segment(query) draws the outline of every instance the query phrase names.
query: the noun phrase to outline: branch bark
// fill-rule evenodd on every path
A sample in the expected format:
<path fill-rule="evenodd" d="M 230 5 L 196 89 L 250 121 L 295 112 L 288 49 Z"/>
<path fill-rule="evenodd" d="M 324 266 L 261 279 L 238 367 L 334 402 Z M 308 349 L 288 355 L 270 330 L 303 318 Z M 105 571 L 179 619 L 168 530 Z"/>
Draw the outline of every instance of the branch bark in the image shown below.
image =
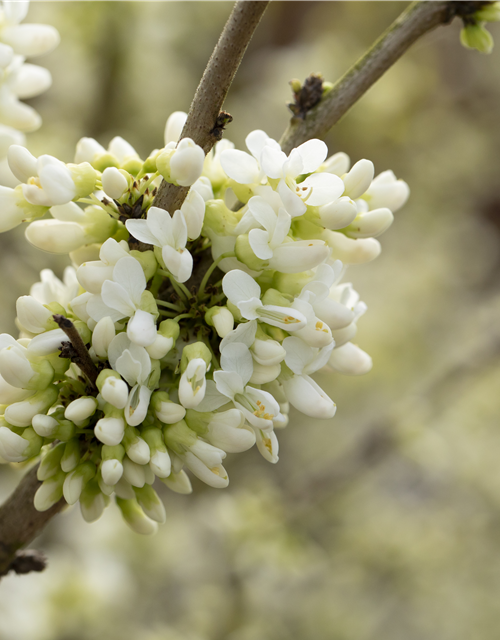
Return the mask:
<path fill-rule="evenodd" d="M 206 155 L 222 135 L 223 124 L 218 121 L 220 112 L 230 86 L 254 32 L 258 25 L 264 12 L 269 4 L 269 0 L 239 0 L 235 5 L 227 21 L 199 84 L 192 102 L 186 123 L 180 138 L 189 137 L 204 150 Z M 163 180 L 153 204 L 172 213 L 181 206 L 190 188 L 177 186 Z"/>
<path fill-rule="evenodd" d="M 46 511 L 40 512 L 35 509 L 33 502 L 34 496 L 41 483 L 37 478 L 38 464 L 26 474 L 10 497 L 0 508 L 0 578 L 12 570 L 19 573 L 25 573 L 29 570 L 41 570 L 45 567 L 38 557 L 31 555 L 33 562 L 26 562 L 27 556 L 18 550 L 30 543 L 42 530 L 52 517 L 61 511 L 67 503 L 62 499 Z"/>
<path fill-rule="evenodd" d="M 283 151 L 287 153 L 309 139 L 324 137 L 328 131 L 407 50 L 412 44 L 429 31 L 441 25 L 449 24 L 454 17 L 470 12 L 472 4 L 476 10 L 487 2 L 463 2 L 432 0 L 434 1 L 413 2 L 372 46 L 344 75 L 318 105 L 309 111 L 304 119 L 292 118 L 280 141 Z"/>

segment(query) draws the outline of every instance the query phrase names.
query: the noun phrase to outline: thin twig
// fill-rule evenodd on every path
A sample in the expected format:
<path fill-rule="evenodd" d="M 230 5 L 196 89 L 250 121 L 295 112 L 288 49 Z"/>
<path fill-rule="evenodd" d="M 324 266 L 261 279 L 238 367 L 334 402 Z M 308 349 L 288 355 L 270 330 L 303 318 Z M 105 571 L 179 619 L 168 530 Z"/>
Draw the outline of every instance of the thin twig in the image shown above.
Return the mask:
<path fill-rule="evenodd" d="M 74 350 L 75 354 L 72 359 L 80 368 L 90 382 L 94 389 L 97 389 L 96 382 L 98 375 L 98 370 L 91 358 L 89 352 L 76 328 L 72 322 L 64 316 L 56 313 L 53 317 L 54 320 L 68 337 Z"/>
<path fill-rule="evenodd" d="M 216 142 L 221 139 L 224 122 L 229 115 L 220 112 L 230 86 L 254 32 L 257 27 L 264 12 L 269 4 L 269 0 L 240 0 L 235 5 L 228 19 L 210 59 L 195 94 L 181 138 L 190 138 L 208 153 Z M 190 187 L 178 187 L 163 180 L 153 204 L 172 213 L 181 207 Z"/>
<path fill-rule="evenodd" d="M 311 109 L 303 119 L 294 116 L 279 142 L 286 153 L 311 138 L 323 138 L 328 131 L 407 50 L 420 37 L 440 25 L 449 24 L 454 17 L 470 12 L 472 4 L 475 11 L 488 2 L 470 2 L 438 1 L 413 2 L 372 46 L 344 75 L 318 105 Z"/>
<path fill-rule="evenodd" d="M 45 526 L 55 514 L 59 513 L 66 503 L 64 499 L 62 499 L 46 511 L 40 512 L 35 509 L 33 502 L 34 496 L 41 483 L 37 478 L 38 464 L 26 474 L 10 497 L 0 508 L 0 577 L 6 575 L 9 571 L 24 572 L 30 567 L 30 563 L 22 560 L 19 550 L 38 536 Z M 40 562 L 31 562 L 31 570 L 41 570 Z"/>

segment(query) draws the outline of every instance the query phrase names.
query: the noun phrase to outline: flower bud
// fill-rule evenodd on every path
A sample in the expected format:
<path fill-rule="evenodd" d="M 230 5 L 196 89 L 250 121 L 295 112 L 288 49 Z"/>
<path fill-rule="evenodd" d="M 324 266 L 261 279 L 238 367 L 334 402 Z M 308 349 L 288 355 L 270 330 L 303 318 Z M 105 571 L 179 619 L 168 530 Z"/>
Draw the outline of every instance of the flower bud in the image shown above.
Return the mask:
<path fill-rule="evenodd" d="M 77 438 L 68 441 L 65 445 L 64 453 L 61 459 L 60 465 L 62 470 L 67 473 L 72 471 L 76 468 L 79 463 L 81 458 L 80 449 L 80 444 Z"/>
<path fill-rule="evenodd" d="M 135 487 L 143 487 L 146 482 L 145 473 L 146 468 L 142 465 L 136 463 L 126 456 L 123 461 L 123 479 L 130 484 Z"/>
<path fill-rule="evenodd" d="M 58 254 L 66 254 L 79 248 L 83 245 L 87 243 L 87 235 L 84 228 L 79 224 L 75 222 L 64 222 L 53 219 L 47 219 L 33 222 L 26 229 L 25 234 L 28 241 L 34 246 L 45 251 Z"/>
<path fill-rule="evenodd" d="M 364 199 L 368 202 L 370 210 L 386 207 L 394 213 L 402 207 L 408 199 L 410 191 L 407 183 L 402 180 L 397 180 L 393 172 L 389 170 L 381 173 L 375 178 L 367 191 L 364 195 Z"/>
<path fill-rule="evenodd" d="M 180 111 L 176 111 L 171 114 L 167 120 L 165 128 L 164 137 L 165 146 L 172 142 L 177 143 L 181 135 L 182 131 L 187 119 L 187 113 Z"/>
<path fill-rule="evenodd" d="M 72 421 L 76 424 L 83 423 L 88 418 L 94 414 L 97 408 L 97 400 L 93 397 L 80 397 L 73 401 L 67 406 L 64 414 L 65 418 Z"/>
<path fill-rule="evenodd" d="M 96 474 L 96 467 L 92 462 L 88 461 L 78 465 L 75 470 L 74 470 L 66 476 L 63 486 L 63 494 L 67 503 L 71 505 L 77 502 L 85 486 Z"/>
<path fill-rule="evenodd" d="M 370 356 L 356 345 L 350 342 L 346 342 L 345 344 L 333 350 L 328 363 L 334 369 L 340 373 L 347 375 L 362 375 L 369 372 L 372 367 L 372 360 Z"/>
<path fill-rule="evenodd" d="M 156 476 L 163 478 L 167 477 L 171 471 L 171 461 L 164 442 L 163 439 L 161 430 L 153 426 L 152 428 L 144 429 L 141 434 L 144 440 L 149 446 L 151 454 L 150 467 Z"/>
<path fill-rule="evenodd" d="M 173 181 L 180 186 L 190 186 L 201 176 L 203 169 L 203 165 L 205 158 L 205 154 L 202 148 L 196 144 L 189 138 L 183 138 L 178 144 L 170 160 L 170 174 Z"/>
<path fill-rule="evenodd" d="M 110 446 L 114 446 L 120 444 L 123 438 L 125 427 L 125 422 L 123 418 L 118 415 L 116 416 L 101 418 L 95 425 L 94 431 L 96 438 L 105 444 Z"/>
<path fill-rule="evenodd" d="M 118 409 L 124 409 L 127 403 L 129 394 L 129 390 L 126 382 L 122 380 L 120 375 L 116 372 L 105 369 L 99 375 L 97 381 L 97 386 L 102 396 L 106 402 Z"/>
<path fill-rule="evenodd" d="M 191 482 L 188 476 L 184 470 L 182 470 L 177 473 L 172 472 L 168 477 L 164 478 L 160 478 L 161 480 L 168 488 L 177 493 L 185 495 L 192 493 L 192 487 Z"/>
<path fill-rule="evenodd" d="M 214 327 L 220 338 L 224 338 L 229 333 L 233 330 L 234 324 L 234 318 L 232 314 L 226 306 L 221 307 L 211 307 L 205 314 L 205 320 L 207 324 Z"/>
<path fill-rule="evenodd" d="M 6 462 L 21 462 L 27 459 L 28 456 L 25 453 L 28 448 L 29 444 L 24 438 L 7 427 L 3 426 L 0 429 L 0 455 Z"/>
<path fill-rule="evenodd" d="M 254 445 L 256 440 L 254 430 L 245 424 L 245 420 L 243 415 L 238 409 L 230 409 L 230 410 L 214 414 L 208 425 L 208 432 L 206 437 L 212 445 L 229 453 L 236 453 L 245 451 L 249 449 Z"/>
<path fill-rule="evenodd" d="M 115 200 L 119 199 L 129 187 L 129 184 L 125 172 L 113 167 L 107 167 L 102 174 L 102 183 L 103 191 L 111 198 Z"/>
<path fill-rule="evenodd" d="M 101 358 L 107 358 L 107 354 L 109 346 L 116 334 L 114 323 L 108 315 L 97 322 L 92 335 L 92 346 L 97 356 Z"/>
<path fill-rule="evenodd" d="M 326 228 L 332 230 L 341 229 L 349 225 L 356 217 L 357 213 L 357 209 L 356 205 L 352 199 L 346 196 L 342 196 L 342 197 L 330 203 L 318 207 L 318 211 L 322 225 Z"/>
<path fill-rule="evenodd" d="M 60 462 L 65 450 L 65 443 L 59 443 L 43 456 L 37 471 L 37 477 L 39 481 L 44 481 L 52 477 L 61 470 Z"/>
<path fill-rule="evenodd" d="M 353 165 L 350 171 L 343 178 L 345 189 L 344 194 L 354 200 L 363 195 L 369 187 L 374 177 L 374 166 L 372 162 L 366 159 L 362 159 Z"/>
<path fill-rule="evenodd" d="M 322 171 L 334 174 L 341 177 L 348 172 L 350 164 L 350 159 L 348 155 L 343 152 L 339 152 L 328 158 L 320 167 L 318 171 Z"/>
<path fill-rule="evenodd" d="M 17 316 L 20 323 L 27 331 L 37 334 L 47 330 L 50 327 L 54 326 L 52 314 L 43 304 L 31 296 L 21 296 L 16 303 Z"/>
<path fill-rule="evenodd" d="M 153 520 L 160 523 L 166 523 L 166 515 L 165 508 L 162 501 L 161 501 L 156 492 L 150 485 L 146 484 L 143 488 L 138 488 L 134 487 L 134 491 L 138 502 L 146 515 Z"/>
<path fill-rule="evenodd" d="M 79 164 L 73 164 L 71 163 L 66 165 L 70 173 L 75 186 L 76 192 L 75 198 L 82 198 L 87 196 L 93 192 L 95 188 L 97 177 L 95 169 L 87 162 L 84 162 Z"/>
<path fill-rule="evenodd" d="M 58 395 L 58 390 L 56 386 L 51 386 L 43 391 L 39 391 L 27 400 L 12 404 L 6 408 L 4 415 L 9 424 L 19 427 L 25 427 L 30 426 L 34 416 L 40 413 L 46 413 L 47 411 L 57 399 Z"/>
<path fill-rule="evenodd" d="M 143 535 L 151 535 L 157 532 L 157 524 L 146 516 L 139 505 L 136 500 L 124 500 L 118 497 L 116 501 L 119 508 L 125 521 L 134 532 Z"/>
<path fill-rule="evenodd" d="M 381 250 L 380 243 L 374 238 L 368 238 L 352 239 L 341 233 L 333 231 L 325 230 L 322 235 L 332 250 L 331 260 L 336 259 L 340 260 L 345 264 L 360 264 L 372 261 L 380 254 Z"/>
<path fill-rule="evenodd" d="M 47 438 L 51 438 L 59 425 L 58 421 L 51 416 L 43 414 L 38 414 L 33 417 L 32 421 L 32 425 L 36 432 L 41 436 Z"/>
<path fill-rule="evenodd" d="M 42 512 L 47 510 L 59 501 L 63 495 L 63 485 L 66 475 L 61 469 L 54 475 L 44 481 L 35 494 L 34 499 L 34 506 L 36 510 Z"/>
<path fill-rule="evenodd" d="M 186 409 L 179 404 L 172 402 L 166 392 L 158 391 L 152 395 L 151 404 L 157 418 L 165 424 L 174 424 L 182 420 L 186 413 Z"/>
<path fill-rule="evenodd" d="M 0 350 L 0 373 L 5 381 L 11 385 L 18 388 L 27 388 L 35 373 L 25 355 L 23 349 L 19 346 L 10 346 Z"/>
<path fill-rule="evenodd" d="M 258 385 L 268 383 L 274 380 L 279 376 L 281 369 L 280 364 L 270 365 L 264 365 L 254 362 L 252 375 L 249 381 L 251 384 Z"/>
<path fill-rule="evenodd" d="M 109 498 L 101 492 L 98 482 L 92 480 L 87 483 L 82 492 L 80 498 L 80 507 L 82 516 L 87 523 L 91 523 L 94 522 L 100 518 L 104 510 L 109 503 Z"/>
<path fill-rule="evenodd" d="M 345 230 L 346 235 L 352 238 L 367 238 L 379 236 L 390 227 L 394 219 L 394 217 L 390 209 L 386 208 L 381 208 L 358 214 L 356 218 Z"/>
<path fill-rule="evenodd" d="M 127 454 L 130 459 L 138 464 L 143 465 L 147 464 L 150 460 L 150 450 L 147 444 L 139 435 L 138 429 L 128 426 L 125 430 L 123 441 L 123 445 Z"/>

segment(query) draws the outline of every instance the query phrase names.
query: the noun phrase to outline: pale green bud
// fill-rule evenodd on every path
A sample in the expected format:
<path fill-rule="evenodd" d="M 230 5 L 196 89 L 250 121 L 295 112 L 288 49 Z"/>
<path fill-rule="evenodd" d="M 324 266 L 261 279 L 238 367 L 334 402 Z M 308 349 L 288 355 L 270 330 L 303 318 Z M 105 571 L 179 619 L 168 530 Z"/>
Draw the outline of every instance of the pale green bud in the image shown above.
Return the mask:
<path fill-rule="evenodd" d="M 187 345 L 183 349 L 181 360 L 181 372 L 184 373 L 190 361 L 197 358 L 203 359 L 208 367 L 210 366 L 212 358 L 212 354 L 206 345 L 202 342 L 198 342 Z"/>
<path fill-rule="evenodd" d="M 250 246 L 248 234 L 242 234 L 237 236 L 235 246 L 235 254 L 237 259 L 254 271 L 260 271 L 269 265 L 269 261 L 263 260 L 257 257 Z"/>
<path fill-rule="evenodd" d="M 300 92 L 302 88 L 302 84 L 300 80 L 296 78 L 295 78 L 291 80 L 290 79 L 289 83 L 293 92 L 295 93 L 299 93 Z"/>
<path fill-rule="evenodd" d="M 66 165 L 70 172 L 71 176 L 76 188 L 76 194 L 74 199 L 78 199 L 89 195 L 94 191 L 97 178 L 97 174 L 94 168 L 87 162 L 84 162 L 80 164 L 73 164 L 71 163 Z"/>
<path fill-rule="evenodd" d="M 224 338 L 234 327 L 234 318 L 232 314 L 226 306 L 219 307 L 217 306 L 209 309 L 205 314 L 205 320 L 209 326 L 213 326 L 220 338 Z"/>
<path fill-rule="evenodd" d="M 100 518 L 104 510 L 109 503 L 109 497 L 103 494 L 100 489 L 98 482 L 91 480 L 86 485 L 82 491 L 80 498 L 80 507 L 82 516 L 86 522 L 90 523 L 94 522 Z"/>
<path fill-rule="evenodd" d="M 63 486 L 63 494 L 65 499 L 68 504 L 75 504 L 78 500 L 85 486 L 96 474 L 96 468 L 95 464 L 89 461 L 80 464 L 70 473 L 65 478 Z"/>
<path fill-rule="evenodd" d="M 77 424 L 82 423 L 88 418 L 94 414 L 98 405 L 96 398 L 88 396 L 89 397 L 80 397 L 70 403 L 67 407 L 64 414 L 65 418 Z"/>
<path fill-rule="evenodd" d="M 314 272 L 310 271 L 294 274 L 286 274 L 276 271 L 275 270 L 273 278 L 273 288 L 280 291 L 281 293 L 290 295 L 291 296 L 298 296 L 301 292 L 304 286 L 312 280 L 314 276 Z"/>
<path fill-rule="evenodd" d="M 120 510 L 125 521 L 134 532 L 143 535 L 151 535 L 157 532 L 157 524 L 146 516 L 139 505 L 136 500 L 125 500 L 117 497 L 116 502 Z"/>
<path fill-rule="evenodd" d="M 192 493 L 192 487 L 191 482 L 188 476 L 184 470 L 179 471 L 181 472 L 176 473 L 172 472 L 168 477 L 164 478 L 160 478 L 161 480 L 168 488 L 177 493 L 185 495 Z"/>
<path fill-rule="evenodd" d="M 140 437 L 139 432 L 136 428 L 128 426 L 125 430 L 122 443 L 130 459 L 138 464 L 143 465 L 148 463 L 150 459 L 150 450 L 146 442 Z"/>
<path fill-rule="evenodd" d="M 134 491 L 138 502 L 146 515 L 153 520 L 160 523 L 165 523 L 166 517 L 165 507 L 155 491 L 150 485 L 146 484 L 143 488 L 138 488 L 134 487 Z"/>
<path fill-rule="evenodd" d="M 173 179 L 171 177 L 171 168 L 170 166 L 172 157 L 175 152 L 175 148 L 171 149 L 165 149 L 158 153 L 155 158 L 156 162 L 156 169 L 162 176 L 167 182 L 173 183 Z"/>
<path fill-rule="evenodd" d="M 123 461 L 123 479 L 130 484 L 135 487 L 142 487 L 146 482 L 146 477 L 145 473 L 147 467 L 136 463 L 126 456 Z"/>
<path fill-rule="evenodd" d="M 162 153 L 162 150 L 154 149 L 150 154 L 143 164 L 142 171 L 145 173 L 155 173 L 157 170 L 157 160 L 158 156 Z"/>
<path fill-rule="evenodd" d="M 37 392 L 30 398 L 24 401 L 15 403 L 8 406 L 5 411 L 5 418 L 9 424 L 19 427 L 28 427 L 31 423 L 35 415 L 42 413 L 46 413 L 51 406 L 55 403 L 59 394 L 58 388 L 52 385 L 45 390 Z"/>
<path fill-rule="evenodd" d="M 277 290 L 272 288 L 269 288 L 262 297 L 262 303 L 265 305 L 273 305 L 283 307 L 289 307 L 293 299 L 290 295 L 284 294 Z"/>
<path fill-rule="evenodd" d="M 153 409 L 157 418 L 165 424 L 174 424 L 183 419 L 186 413 L 186 409 L 182 405 L 172 402 L 169 398 L 168 393 L 161 391 L 155 391 L 152 396 L 150 405 Z"/>
<path fill-rule="evenodd" d="M 52 437 L 63 442 L 67 442 L 71 440 L 75 436 L 76 430 L 76 426 L 71 422 L 67 420 L 60 420 L 58 426 L 53 433 L 51 437 Z"/>
<path fill-rule="evenodd" d="M 116 233 L 117 227 L 117 221 L 100 207 L 93 205 L 85 208 L 85 222 L 84 226 L 86 235 L 85 244 L 89 244 L 98 242 L 103 242 Z"/>
<path fill-rule="evenodd" d="M 188 409 L 186 412 L 185 420 L 189 427 L 191 429 L 196 432 L 200 436 L 204 436 L 208 431 L 208 425 L 210 421 L 215 414 L 215 412 L 200 412 L 193 409 Z"/>
<path fill-rule="evenodd" d="M 44 455 L 38 468 L 37 473 L 37 477 L 39 481 L 44 481 L 53 476 L 59 471 L 61 467 L 60 463 L 65 450 L 66 445 L 63 443 L 59 443 Z"/>
<path fill-rule="evenodd" d="M 224 236 L 234 235 L 235 229 L 239 221 L 238 217 L 235 212 L 231 211 L 226 205 L 223 200 L 209 200 L 206 204 L 204 222 L 204 227 L 208 227 L 213 230 L 216 234 Z"/>
<path fill-rule="evenodd" d="M 76 468 L 79 463 L 81 458 L 80 449 L 80 444 L 77 438 L 73 438 L 66 443 L 63 456 L 62 456 L 60 465 L 62 470 L 67 473 L 72 471 Z"/>
<path fill-rule="evenodd" d="M 34 499 L 34 506 L 36 510 L 42 512 L 47 510 L 59 501 L 63 495 L 63 485 L 66 475 L 61 469 L 58 472 L 43 482 L 35 494 Z"/>
<path fill-rule="evenodd" d="M 475 49 L 481 53 L 488 54 L 492 51 L 494 44 L 491 34 L 480 24 L 470 24 L 461 29 L 460 36 L 461 45 L 469 49 Z"/>
<path fill-rule="evenodd" d="M 175 454 L 182 455 L 188 449 L 197 442 L 198 439 L 196 434 L 193 430 L 189 428 L 185 421 L 182 420 L 177 423 L 172 425 L 166 425 L 163 429 L 163 434 L 165 443 Z"/>
<path fill-rule="evenodd" d="M 133 250 L 129 252 L 131 256 L 138 260 L 142 267 L 145 274 L 146 281 L 148 281 L 155 275 L 158 265 L 158 264 L 153 251 L 152 250 L 144 251 Z"/>

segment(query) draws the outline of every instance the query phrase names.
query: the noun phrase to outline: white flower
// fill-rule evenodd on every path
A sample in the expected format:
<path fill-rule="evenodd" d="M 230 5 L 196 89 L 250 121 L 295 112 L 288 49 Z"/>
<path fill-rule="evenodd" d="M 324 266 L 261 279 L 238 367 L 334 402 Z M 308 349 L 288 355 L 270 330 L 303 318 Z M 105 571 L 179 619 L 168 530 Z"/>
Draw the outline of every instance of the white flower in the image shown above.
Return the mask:
<path fill-rule="evenodd" d="M 32 296 L 20 296 L 16 302 L 16 309 L 18 321 L 24 329 L 32 333 L 38 334 L 45 331 L 49 322 L 52 318 L 52 313 L 40 302 Z"/>
<path fill-rule="evenodd" d="M 208 368 L 207 364 L 203 358 L 193 358 L 188 364 L 186 369 L 182 375 L 179 384 L 179 400 L 185 408 L 195 408 L 204 398 L 206 386 L 206 380 L 205 375 Z"/>
<path fill-rule="evenodd" d="M 196 189 L 192 188 L 189 192 L 180 209 L 186 225 L 188 239 L 194 240 L 200 236 L 203 225 L 205 210 L 205 202 L 201 194 Z"/>
<path fill-rule="evenodd" d="M 170 160 L 170 173 L 171 177 L 175 183 L 181 186 L 190 186 L 196 182 L 200 177 L 202 173 L 205 154 L 202 148 L 189 138 L 183 138 L 178 144 Z"/>
<path fill-rule="evenodd" d="M 285 362 L 294 375 L 290 377 L 284 375 L 280 378 L 285 393 L 289 402 L 297 409 L 306 415 L 318 418 L 332 418 L 336 411 L 336 405 L 309 375 L 321 368 L 326 364 L 333 348 L 333 343 L 319 350 L 311 348 L 298 338 L 290 337 L 282 341 L 287 354 Z"/>
<path fill-rule="evenodd" d="M 257 319 L 268 324 L 290 331 L 295 331 L 305 326 L 308 322 L 302 313 L 290 307 L 284 307 L 272 305 L 263 305 L 260 299 L 261 289 L 257 282 L 249 275 L 239 270 L 231 270 L 224 278 L 222 284 L 223 290 L 229 301 L 237 307 L 244 318 L 251 320 Z"/>
<path fill-rule="evenodd" d="M 274 464 L 278 462 L 278 456 L 279 446 L 276 434 L 272 431 L 267 431 L 257 430 L 256 437 L 257 448 L 265 460 Z"/>
<path fill-rule="evenodd" d="M 221 363 L 222 369 L 213 373 L 218 392 L 233 401 L 236 408 L 240 410 L 248 421 L 254 428 L 267 430 L 272 429 L 273 419 L 280 414 L 279 405 L 270 393 L 251 387 L 246 385 L 252 376 L 253 368 L 252 357 L 247 347 L 242 343 L 234 342 L 226 346 L 221 353 Z"/>
<path fill-rule="evenodd" d="M 24 454 L 29 445 L 28 441 L 15 433 L 9 428 L 2 426 L 0 429 L 0 456 L 5 460 L 9 462 L 21 462 L 27 458 Z"/>
<path fill-rule="evenodd" d="M 18 145 L 11 145 L 8 154 L 9 165 L 14 174 L 23 183 L 23 194 L 27 201 L 34 205 L 49 206 L 68 203 L 76 196 L 77 190 L 71 172 L 65 164 L 52 156 L 42 155 L 37 159 L 26 149 Z"/>
<path fill-rule="evenodd" d="M 108 358 L 112 368 L 120 374 L 132 388 L 125 407 L 125 419 L 130 426 L 137 426 L 143 421 L 148 410 L 150 397 L 152 392 L 147 385 L 151 369 L 151 360 L 145 349 L 130 341 L 125 332 L 116 336 L 111 343 L 108 350 Z"/>
<path fill-rule="evenodd" d="M 102 244 L 99 254 L 100 260 L 96 260 L 85 262 L 79 266 L 76 273 L 79 282 L 86 291 L 95 294 L 100 294 L 104 280 L 111 280 L 113 276 L 113 269 L 118 260 L 129 255 L 129 249 L 128 244 L 124 241 L 118 242 L 110 238 Z"/>
<path fill-rule="evenodd" d="M 112 199 L 118 200 L 128 188 L 128 181 L 124 174 L 120 170 L 115 167 L 107 167 L 102 174 L 102 187 L 104 192 Z"/>
<path fill-rule="evenodd" d="M 43 269 L 40 273 L 41 281 L 32 285 L 30 292 L 31 296 L 44 305 L 52 302 L 56 302 L 67 308 L 71 300 L 78 294 L 79 286 L 75 271 L 73 267 L 66 267 L 63 276 L 63 281 L 56 277 L 54 273 L 51 269 Z"/>
<path fill-rule="evenodd" d="M 350 342 L 347 342 L 338 348 L 333 350 L 329 359 L 328 363 L 332 368 L 340 373 L 348 375 L 362 375 L 369 372 L 372 367 L 372 360 L 370 356 L 356 345 Z"/>
<path fill-rule="evenodd" d="M 245 418 L 242 412 L 236 409 L 230 409 L 230 410 L 214 414 L 207 426 L 208 432 L 205 437 L 212 445 L 221 449 L 228 453 L 237 453 L 245 451 L 249 449 L 254 445 L 256 440 L 254 430 L 245 424 Z"/>
<path fill-rule="evenodd" d="M 156 338 L 156 326 L 154 317 L 149 313 L 140 309 L 142 295 L 146 288 L 146 279 L 140 263 L 131 256 L 127 256 L 118 260 L 113 269 L 113 280 L 105 280 L 102 286 L 101 294 L 92 296 L 87 305 L 87 311 L 93 320 L 98 321 L 107 316 L 114 322 L 126 317 L 130 318 L 127 327 L 127 336 L 135 343 L 142 346 L 152 345 Z"/>
<path fill-rule="evenodd" d="M 172 142 L 176 143 L 178 142 L 187 119 L 187 112 L 177 111 L 171 114 L 167 120 L 165 128 L 164 137 L 165 146 Z"/>
<path fill-rule="evenodd" d="M 55 48 L 59 43 L 60 38 L 56 29 L 50 25 L 34 24 L 19 24 L 26 16 L 29 6 L 29 2 L 21 0 L 4 0 L 2 8 L 2 25 L 0 29 L 0 41 L 9 45 L 13 48 L 15 52 L 25 57 L 38 56 L 47 53 Z"/>
<path fill-rule="evenodd" d="M 335 286 L 342 274 L 342 262 L 336 261 L 333 266 L 325 265 L 319 266 L 313 279 L 307 284 L 303 288 L 298 298 L 307 302 L 311 305 L 316 315 L 333 330 L 341 329 L 349 325 L 354 320 L 354 313 L 351 307 L 347 306 L 349 302 L 352 302 L 352 298 L 344 296 L 337 290 Z"/>
<path fill-rule="evenodd" d="M 128 401 L 129 391 L 126 383 L 122 380 L 110 375 L 105 380 L 101 389 L 101 395 L 106 402 L 119 409 L 124 409 Z"/>
<path fill-rule="evenodd" d="M 193 263 L 191 254 L 186 248 L 187 236 L 187 226 L 182 212 L 178 209 L 171 218 L 169 213 L 157 207 L 151 207 L 148 212 L 147 220 L 127 220 L 126 225 L 128 231 L 136 238 L 141 241 L 161 248 L 163 260 L 167 268 L 178 282 L 185 282 L 191 276 Z"/>
<path fill-rule="evenodd" d="M 224 488 L 228 486 L 229 480 L 226 470 L 222 465 L 222 461 L 226 456 L 225 452 L 199 439 L 180 457 L 195 476 L 207 484 L 215 488 Z"/>
<path fill-rule="evenodd" d="M 92 335 L 92 346 L 94 349 L 96 355 L 101 358 L 106 358 L 109 345 L 115 336 L 116 333 L 114 324 L 110 317 L 106 316 L 97 322 Z"/>
<path fill-rule="evenodd" d="M 394 213 L 403 206 L 409 197 L 409 188 L 406 182 L 402 180 L 398 180 L 392 171 L 388 170 L 381 173 L 374 178 L 370 186 L 363 197 L 368 203 L 370 209 L 377 209 L 383 207 L 387 207 Z"/>
<path fill-rule="evenodd" d="M 363 195 L 369 187 L 373 179 L 374 173 L 374 166 L 372 162 L 366 159 L 362 159 L 353 165 L 349 172 L 342 177 L 345 187 L 345 194 L 354 200 Z"/>

